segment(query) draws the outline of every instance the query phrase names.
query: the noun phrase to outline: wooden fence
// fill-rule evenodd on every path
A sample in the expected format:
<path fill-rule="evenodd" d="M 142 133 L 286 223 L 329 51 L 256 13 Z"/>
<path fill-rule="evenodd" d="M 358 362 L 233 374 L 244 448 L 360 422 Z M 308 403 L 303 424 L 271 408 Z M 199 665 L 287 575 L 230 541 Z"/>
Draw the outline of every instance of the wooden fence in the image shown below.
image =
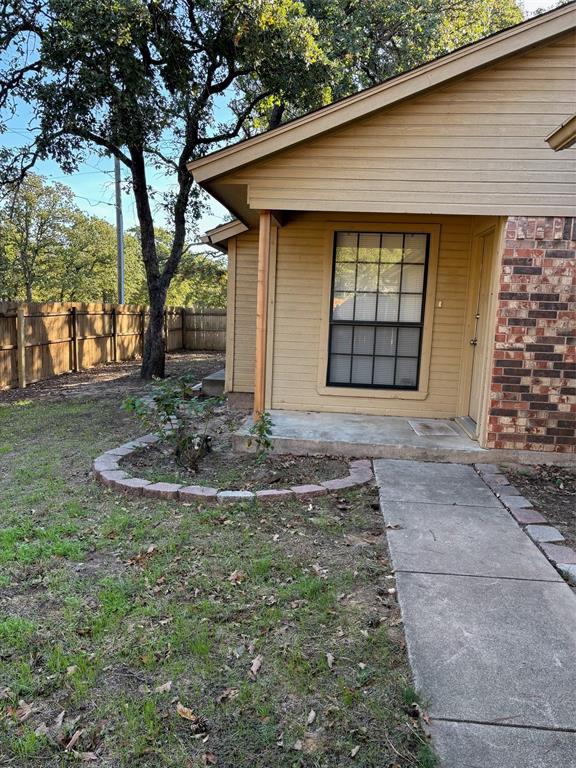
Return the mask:
<path fill-rule="evenodd" d="M 52 378 L 61 374 L 90 368 L 98 364 L 131 360 L 142 356 L 143 336 L 149 310 L 144 306 L 94 303 L 68 303 L 30 304 L 0 301 L 0 389 L 25 386 L 30 383 Z M 165 313 L 165 331 L 168 351 L 184 350 L 224 350 L 226 334 L 226 311 L 220 309 L 168 308 Z"/>

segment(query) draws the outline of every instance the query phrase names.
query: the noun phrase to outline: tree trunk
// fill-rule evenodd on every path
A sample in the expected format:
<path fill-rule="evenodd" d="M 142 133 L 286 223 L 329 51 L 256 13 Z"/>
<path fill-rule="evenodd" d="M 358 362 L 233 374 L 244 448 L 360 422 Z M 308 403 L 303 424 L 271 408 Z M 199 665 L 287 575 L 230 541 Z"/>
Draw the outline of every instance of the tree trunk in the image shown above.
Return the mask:
<path fill-rule="evenodd" d="M 26 299 L 27 303 L 32 303 L 32 285 L 31 283 L 27 281 L 25 286 L 26 292 Z"/>
<path fill-rule="evenodd" d="M 147 186 L 144 154 L 141 147 L 130 147 L 132 183 L 140 229 L 141 248 L 146 274 L 150 308 L 150 319 L 144 338 L 144 349 L 141 367 L 141 378 L 148 380 L 165 377 L 165 346 L 163 317 L 167 290 L 162 283 L 157 252 L 154 227 Z"/>
<path fill-rule="evenodd" d="M 155 378 L 164 378 L 165 374 L 165 357 L 164 318 L 165 298 L 160 292 L 156 292 L 150 295 L 150 317 L 148 326 L 145 333 L 144 353 L 141 366 L 141 377 L 148 380 Z"/>

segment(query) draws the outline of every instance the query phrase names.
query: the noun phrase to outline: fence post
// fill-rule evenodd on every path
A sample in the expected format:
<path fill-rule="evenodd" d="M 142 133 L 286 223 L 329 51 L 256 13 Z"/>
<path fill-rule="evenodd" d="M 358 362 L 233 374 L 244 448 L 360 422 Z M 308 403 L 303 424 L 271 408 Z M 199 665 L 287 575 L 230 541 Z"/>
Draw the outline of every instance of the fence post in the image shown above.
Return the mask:
<path fill-rule="evenodd" d="M 17 307 L 16 322 L 16 334 L 17 356 L 18 384 L 20 388 L 26 388 L 26 366 L 25 343 L 25 322 L 24 307 Z"/>
<path fill-rule="evenodd" d="M 165 351 L 168 352 L 169 350 L 169 334 L 168 311 L 166 308 L 164 311 L 164 327 L 165 347 Z"/>
<path fill-rule="evenodd" d="M 111 311 L 112 338 L 113 361 L 118 363 L 117 333 L 117 320 L 116 309 L 114 306 Z"/>
<path fill-rule="evenodd" d="M 181 349 L 186 349 L 185 342 L 185 328 L 186 310 L 183 306 L 180 311 L 181 319 Z"/>
<path fill-rule="evenodd" d="M 77 373 L 80 369 L 78 337 L 77 309 L 75 306 L 70 309 L 71 333 L 72 357 L 72 370 Z"/>

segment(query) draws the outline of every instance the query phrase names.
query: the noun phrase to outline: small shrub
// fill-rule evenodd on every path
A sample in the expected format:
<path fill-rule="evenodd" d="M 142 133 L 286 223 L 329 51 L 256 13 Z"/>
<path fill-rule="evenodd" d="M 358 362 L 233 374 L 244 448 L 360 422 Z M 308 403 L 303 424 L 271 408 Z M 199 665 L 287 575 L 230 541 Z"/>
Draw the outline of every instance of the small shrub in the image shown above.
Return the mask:
<path fill-rule="evenodd" d="M 189 374 L 178 378 L 159 381 L 149 397 L 127 397 L 123 403 L 123 409 L 136 415 L 147 429 L 159 435 L 161 441 L 173 446 L 176 461 L 181 465 L 195 469 L 200 461 L 211 449 L 211 436 L 208 432 L 217 407 L 222 403 L 222 398 L 209 398 L 201 400 L 196 397 L 193 389 L 195 381 Z"/>
<path fill-rule="evenodd" d="M 249 436 L 248 445 L 250 446 L 254 443 L 256 447 L 256 459 L 258 463 L 264 462 L 268 456 L 272 448 L 271 436 L 273 423 L 270 414 L 263 410 L 256 419 L 249 431 Z"/>

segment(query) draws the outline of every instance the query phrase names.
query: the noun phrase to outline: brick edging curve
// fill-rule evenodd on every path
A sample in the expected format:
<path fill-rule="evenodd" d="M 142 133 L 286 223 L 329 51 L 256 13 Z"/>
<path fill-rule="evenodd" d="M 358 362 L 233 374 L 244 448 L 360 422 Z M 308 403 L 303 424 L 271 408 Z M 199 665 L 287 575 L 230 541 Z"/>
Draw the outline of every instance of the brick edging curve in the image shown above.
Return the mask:
<path fill-rule="evenodd" d="M 96 479 L 104 485 L 135 495 L 165 500 L 194 501 L 210 501 L 218 503 L 235 503 L 241 501 L 251 501 L 268 502 L 294 497 L 305 499 L 326 494 L 331 491 L 337 491 L 361 486 L 371 482 L 373 478 L 372 463 L 367 459 L 354 460 L 350 462 L 347 476 L 315 484 L 299 485 L 284 489 L 273 488 L 256 491 L 247 491 L 220 489 L 199 485 L 187 485 L 175 483 L 152 482 L 145 479 L 131 476 L 121 468 L 119 462 L 137 450 L 158 442 L 158 435 L 148 434 L 103 453 L 94 460 L 92 467 Z"/>

